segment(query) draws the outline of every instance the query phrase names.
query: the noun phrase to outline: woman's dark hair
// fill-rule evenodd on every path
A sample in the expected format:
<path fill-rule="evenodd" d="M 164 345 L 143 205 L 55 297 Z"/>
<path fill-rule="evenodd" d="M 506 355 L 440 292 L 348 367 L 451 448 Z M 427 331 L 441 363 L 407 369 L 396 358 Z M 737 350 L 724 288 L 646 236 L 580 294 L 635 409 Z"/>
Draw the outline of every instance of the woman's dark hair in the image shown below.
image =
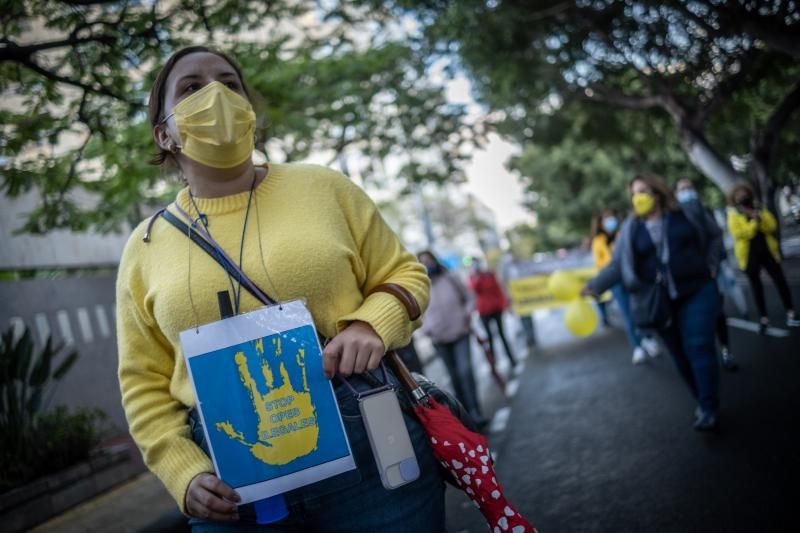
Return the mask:
<path fill-rule="evenodd" d="M 591 233 L 592 237 L 594 237 L 601 233 L 606 234 L 602 226 L 602 220 L 603 216 L 601 212 L 593 214 L 591 221 Z"/>
<path fill-rule="evenodd" d="M 616 213 L 611 209 L 604 209 L 592 216 L 591 225 L 591 234 L 593 238 L 599 234 L 603 234 L 610 238 L 613 238 L 613 236 L 608 234 L 603 225 L 603 219 L 608 216 L 616 216 Z"/>
<path fill-rule="evenodd" d="M 636 175 L 629 183 L 629 191 L 636 181 L 641 181 L 648 185 L 652 192 L 655 198 L 657 203 L 662 210 L 678 210 L 678 205 L 673 193 L 669 188 L 661 177 L 652 174 Z"/>
<path fill-rule="evenodd" d="M 252 92 L 245 82 L 240 66 L 228 55 L 220 51 L 203 46 L 189 46 L 176 51 L 165 63 L 156 77 L 151 88 L 148 105 L 148 118 L 153 128 L 164 118 L 164 102 L 167 79 L 177 62 L 182 58 L 193 53 L 203 52 L 213 54 L 218 56 L 230 64 L 239 78 L 247 98 L 252 101 Z M 161 166 L 167 159 L 172 159 L 172 154 L 168 151 L 158 147 L 158 152 L 148 163 Z"/>
<path fill-rule="evenodd" d="M 747 183 L 743 182 L 739 182 L 733 188 L 728 195 L 727 199 L 730 205 L 736 207 L 736 198 L 744 193 L 749 194 L 751 198 L 755 199 L 755 193 L 753 188 Z"/>
<path fill-rule="evenodd" d="M 417 259 L 421 259 L 424 254 L 432 258 L 436 264 L 443 270 L 441 271 L 447 270 L 446 266 L 442 264 L 433 252 L 429 250 L 423 250 L 417 253 Z"/>

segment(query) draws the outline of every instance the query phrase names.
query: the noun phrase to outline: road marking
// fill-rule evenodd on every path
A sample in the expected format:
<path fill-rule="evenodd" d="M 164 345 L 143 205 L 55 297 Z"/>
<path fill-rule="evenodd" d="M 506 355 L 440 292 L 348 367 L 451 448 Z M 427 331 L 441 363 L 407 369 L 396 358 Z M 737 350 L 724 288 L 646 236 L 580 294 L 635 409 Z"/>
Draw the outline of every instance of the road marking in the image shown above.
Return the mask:
<path fill-rule="evenodd" d="M 758 333 L 759 329 L 759 325 L 758 323 L 734 317 L 734 318 L 727 318 L 727 324 L 733 327 L 749 331 Z M 767 335 L 779 338 L 786 337 L 790 335 L 789 331 L 780 328 L 772 327 L 768 327 L 766 333 Z"/>
<path fill-rule="evenodd" d="M 508 422 L 511 412 L 511 407 L 506 406 L 498 410 L 494 415 L 491 422 L 489 429 L 491 433 L 497 433 L 502 432 L 505 428 Z"/>
<path fill-rule="evenodd" d="M 513 379 L 506 384 L 505 393 L 507 397 L 511 398 L 515 396 L 518 391 L 519 387 L 519 379 Z"/>

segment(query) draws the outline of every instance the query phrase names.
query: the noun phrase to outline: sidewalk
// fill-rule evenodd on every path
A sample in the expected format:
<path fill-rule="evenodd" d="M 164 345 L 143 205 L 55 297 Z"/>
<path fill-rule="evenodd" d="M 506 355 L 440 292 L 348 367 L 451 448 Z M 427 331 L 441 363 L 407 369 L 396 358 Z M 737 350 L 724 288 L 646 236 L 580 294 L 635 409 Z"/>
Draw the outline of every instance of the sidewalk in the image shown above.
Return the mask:
<path fill-rule="evenodd" d="M 179 512 L 174 502 L 157 478 L 148 472 L 131 480 L 100 496 L 82 504 L 50 520 L 31 530 L 33 532 L 85 533 L 113 531 L 122 533 L 145 532 L 173 532 L 190 531 L 185 525 L 186 521 Z"/>

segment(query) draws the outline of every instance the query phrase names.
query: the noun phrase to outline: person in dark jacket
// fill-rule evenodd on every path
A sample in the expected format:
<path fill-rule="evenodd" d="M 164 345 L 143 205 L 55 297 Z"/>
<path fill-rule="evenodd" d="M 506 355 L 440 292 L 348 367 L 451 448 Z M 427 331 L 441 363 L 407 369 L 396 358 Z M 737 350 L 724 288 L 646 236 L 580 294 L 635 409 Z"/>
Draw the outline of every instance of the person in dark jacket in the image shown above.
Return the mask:
<path fill-rule="evenodd" d="M 715 326 L 716 337 L 719 343 L 722 365 L 724 369 L 733 372 L 738 370 L 738 365 L 730 349 L 727 317 L 724 311 L 724 298 L 722 290 L 717 282 L 718 289 L 720 296 L 720 309 Z M 696 216 L 706 216 L 709 224 L 716 224 L 713 214 L 701 203 L 698 193 L 692 181 L 687 178 L 681 178 L 676 185 L 676 198 L 684 211 L 691 210 L 696 211 Z M 718 280 L 722 262 L 726 259 L 723 247 L 719 256 L 720 265 L 709 265 L 713 277 Z"/>
<path fill-rule="evenodd" d="M 476 307 L 482 324 L 485 330 L 489 345 L 494 349 L 494 339 L 491 324 L 494 323 L 512 367 L 516 367 L 517 361 L 507 340 L 503 325 L 503 313 L 508 307 L 508 301 L 504 292 L 494 273 L 488 270 L 484 269 L 479 259 L 473 258 L 472 273 L 468 280 L 468 286 L 475 296 L 476 300 Z"/>
<path fill-rule="evenodd" d="M 644 289 L 663 280 L 669 296 L 666 302 L 670 318 L 654 326 L 672 356 L 678 371 L 698 403 L 695 413 L 694 429 L 707 431 L 718 429 L 717 411 L 719 406 L 719 380 L 714 341 L 714 328 L 719 309 L 719 298 L 713 278 L 712 265 L 718 265 L 722 248 L 721 231 L 696 211 L 680 209 L 671 192 L 658 176 L 636 176 L 629 186 L 634 213 L 625 220 L 619 234 L 611 263 L 583 288 L 583 294 L 599 295 L 621 281 L 630 294 L 632 307 L 644 308 Z"/>

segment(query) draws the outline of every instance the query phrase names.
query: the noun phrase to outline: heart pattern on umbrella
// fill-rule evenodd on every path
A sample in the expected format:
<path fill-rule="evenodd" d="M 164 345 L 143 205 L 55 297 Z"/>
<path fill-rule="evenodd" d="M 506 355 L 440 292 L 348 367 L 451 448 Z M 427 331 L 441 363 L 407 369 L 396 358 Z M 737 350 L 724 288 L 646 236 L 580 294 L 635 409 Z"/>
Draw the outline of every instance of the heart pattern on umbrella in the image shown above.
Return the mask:
<path fill-rule="evenodd" d="M 490 466 L 491 457 L 489 447 L 479 443 L 473 447 L 463 442 L 452 443 L 446 440 L 441 443 L 441 447 L 447 449 L 448 455 L 456 454 L 449 461 L 441 460 L 440 464 L 454 474 L 455 481 L 487 518 L 491 516 L 495 518 L 489 529 L 495 533 L 509 532 L 514 533 L 537 533 L 536 529 L 527 522 L 506 500 Z M 440 443 L 433 435 L 430 439 L 432 445 L 436 446 Z"/>

